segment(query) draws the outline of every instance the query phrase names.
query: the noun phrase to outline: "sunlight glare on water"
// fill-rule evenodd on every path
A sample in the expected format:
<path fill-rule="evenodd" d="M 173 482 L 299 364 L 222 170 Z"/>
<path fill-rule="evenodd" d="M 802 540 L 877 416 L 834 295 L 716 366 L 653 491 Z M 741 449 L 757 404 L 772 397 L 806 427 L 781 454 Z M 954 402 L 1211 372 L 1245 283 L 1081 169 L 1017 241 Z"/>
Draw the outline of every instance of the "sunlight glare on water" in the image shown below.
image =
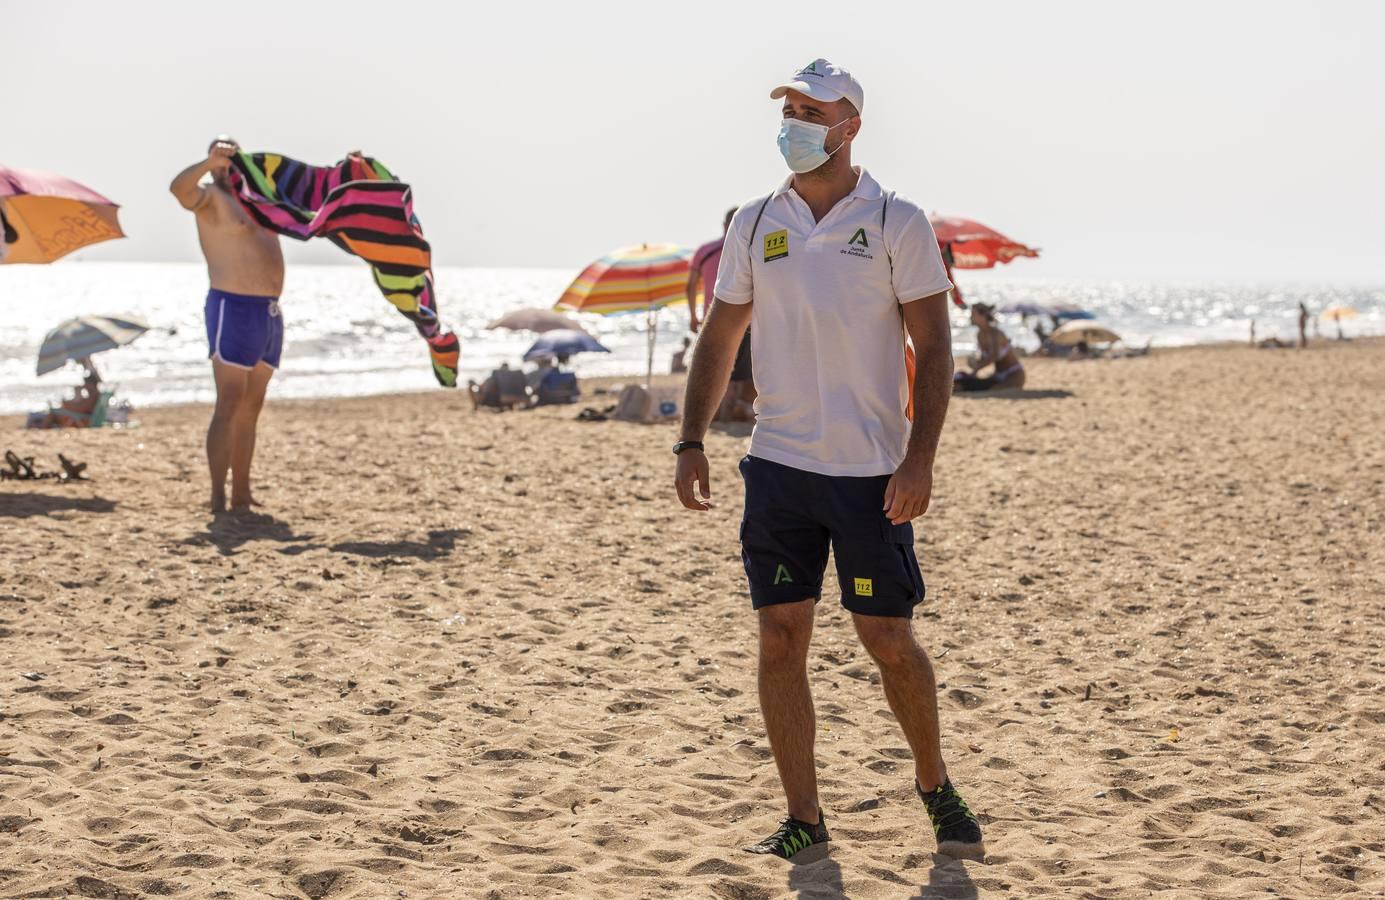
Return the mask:
<path fill-rule="evenodd" d="M 213 400 L 202 308 L 207 286 L 204 266 L 192 263 L 73 263 L 0 269 L 0 414 L 40 409 L 78 380 L 75 366 L 39 378 L 33 368 L 44 333 L 65 319 L 81 314 L 134 313 L 156 328 L 131 346 L 100 355 L 98 368 L 136 407 Z M 1354 306 L 1361 315 L 1343 324 L 1348 336 L 1385 332 L 1385 288 L 1206 285 L 970 278 L 957 274 L 967 299 L 1004 306 L 1011 303 L 1070 303 L 1085 307 L 1134 346 L 1247 340 L 1249 321 L 1255 318 L 1259 337 L 1296 335 L 1297 304 L 1303 300 L 1313 313 L 1334 305 Z M 283 302 L 287 333 L 282 369 L 271 384 L 271 397 L 319 397 L 427 390 L 435 387 L 424 344 L 407 321 L 379 296 L 364 265 L 290 266 Z M 505 360 L 515 366 L 534 335 L 485 330 L 485 324 L 506 311 L 527 306 L 550 307 L 576 273 L 570 270 L 441 268 L 436 272 L 441 316 L 462 340 L 462 378 L 480 378 Z M 645 363 L 644 315 L 581 318 L 581 324 L 614 352 L 576 356 L 572 366 L 582 376 L 643 374 Z M 655 371 L 665 371 L 686 330 L 687 312 L 679 307 L 661 313 Z M 964 311 L 953 311 L 955 351 L 960 358 L 974 347 Z M 1001 325 L 1022 348 L 1037 344 L 1018 316 L 1001 316 Z M 1335 324 L 1323 322 L 1322 335 L 1335 336 Z"/>

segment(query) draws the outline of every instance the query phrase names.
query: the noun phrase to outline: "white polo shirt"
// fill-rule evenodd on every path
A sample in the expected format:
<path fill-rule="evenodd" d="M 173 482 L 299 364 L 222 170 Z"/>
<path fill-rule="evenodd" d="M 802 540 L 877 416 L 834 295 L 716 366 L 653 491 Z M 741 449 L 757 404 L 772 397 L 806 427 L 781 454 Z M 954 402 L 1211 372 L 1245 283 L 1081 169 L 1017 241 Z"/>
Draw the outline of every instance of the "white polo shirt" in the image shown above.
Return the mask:
<path fill-rule="evenodd" d="M 903 460 L 908 434 L 904 327 L 900 305 L 951 289 L 932 227 L 922 209 L 900 196 L 890 197 L 882 236 L 880 215 L 887 195 L 863 168 L 856 189 L 816 222 L 806 202 L 791 188 L 791 177 L 771 195 L 756 228 L 755 219 L 765 198 L 755 198 L 736 212 L 727 235 L 715 289 L 716 299 L 733 304 L 753 303 L 751 328 L 756 420 L 749 453 L 759 458 L 823 475 L 864 477 L 892 474 Z"/>

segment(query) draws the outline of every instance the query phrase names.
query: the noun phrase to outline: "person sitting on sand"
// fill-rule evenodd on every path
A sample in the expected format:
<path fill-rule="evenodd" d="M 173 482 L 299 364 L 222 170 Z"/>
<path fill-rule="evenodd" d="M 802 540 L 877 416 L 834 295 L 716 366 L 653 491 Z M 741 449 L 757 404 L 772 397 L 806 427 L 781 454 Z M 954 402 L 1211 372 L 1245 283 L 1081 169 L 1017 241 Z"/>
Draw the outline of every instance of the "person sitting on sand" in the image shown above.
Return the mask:
<path fill-rule="evenodd" d="M 958 371 L 954 376 L 954 390 L 960 392 L 972 392 L 1006 388 L 1017 389 L 1025 385 L 1025 371 L 1018 355 L 1003 332 L 996 326 L 994 307 L 983 303 L 974 303 L 971 307 L 971 320 L 978 330 L 978 353 L 969 372 Z M 979 377 L 980 370 L 990 365 L 993 369 L 991 376 Z"/>
<path fill-rule="evenodd" d="M 74 388 L 72 396 L 62 401 L 59 407 L 52 409 L 46 416 L 30 421 L 29 427 L 38 428 L 89 427 L 91 417 L 99 402 L 101 394 L 102 381 L 90 358 L 83 358 L 80 362 L 85 366 L 85 375 L 83 384 Z"/>
<path fill-rule="evenodd" d="M 684 336 L 681 349 L 673 353 L 671 363 L 671 374 L 680 374 L 687 371 L 687 367 L 686 358 L 690 348 L 691 341 L 689 337 Z"/>
<path fill-rule="evenodd" d="M 81 384 L 72 389 L 72 396 L 65 400 L 56 407 L 48 407 L 47 413 L 36 413 L 29 416 L 28 428 L 87 428 L 91 423 L 91 417 L 101 399 L 101 376 L 91 362 L 90 357 L 83 357 L 82 364 L 87 370 Z"/>

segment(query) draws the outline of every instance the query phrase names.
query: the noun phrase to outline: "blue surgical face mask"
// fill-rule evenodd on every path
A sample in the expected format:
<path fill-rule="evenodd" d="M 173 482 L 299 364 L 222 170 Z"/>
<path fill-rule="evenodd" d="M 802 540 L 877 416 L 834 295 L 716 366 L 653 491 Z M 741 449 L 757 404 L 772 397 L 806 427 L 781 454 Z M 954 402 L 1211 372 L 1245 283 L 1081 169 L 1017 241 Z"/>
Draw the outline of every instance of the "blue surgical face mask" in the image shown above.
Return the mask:
<path fill-rule="evenodd" d="M 845 144 L 845 140 L 834 150 L 829 153 L 824 146 L 830 130 L 848 121 L 843 120 L 830 127 L 806 122 L 796 119 L 784 119 L 778 137 L 778 146 L 790 170 L 797 174 L 807 173 L 820 167 Z"/>

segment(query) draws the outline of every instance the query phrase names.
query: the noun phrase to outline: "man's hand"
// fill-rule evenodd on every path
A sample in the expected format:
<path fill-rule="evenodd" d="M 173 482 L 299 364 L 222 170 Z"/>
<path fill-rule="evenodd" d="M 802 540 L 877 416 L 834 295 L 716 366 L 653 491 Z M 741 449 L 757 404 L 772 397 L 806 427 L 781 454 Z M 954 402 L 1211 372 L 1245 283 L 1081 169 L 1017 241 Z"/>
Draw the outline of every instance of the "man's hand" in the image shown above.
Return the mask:
<path fill-rule="evenodd" d="M 884 499 L 884 512 L 893 525 L 905 523 L 924 514 L 930 506 L 933 476 L 931 464 L 916 462 L 907 457 L 887 483 Z"/>
<path fill-rule="evenodd" d="M 709 464 L 704 452 L 694 449 L 687 449 L 677 456 L 675 484 L 679 500 L 685 508 L 698 511 L 705 511 L 711 508 L 709 486 Z M 700 501 L 694 491 L 694 483 L 700 488 Z"/>
<path fill-rule="evenodd" d="M 695 314 L 690 315 L 689 330 L 694 334 L 698 334 L 701 324 Z"/>
<path fill-rule="evenodd" d="M 208 170 L 214 173 L 224 173 L 229 168 L 231 159 L 238 151 L 238 147 L 234 143 L 219 141 L 214 144 L 209 153 L 207 161 Z"/>

